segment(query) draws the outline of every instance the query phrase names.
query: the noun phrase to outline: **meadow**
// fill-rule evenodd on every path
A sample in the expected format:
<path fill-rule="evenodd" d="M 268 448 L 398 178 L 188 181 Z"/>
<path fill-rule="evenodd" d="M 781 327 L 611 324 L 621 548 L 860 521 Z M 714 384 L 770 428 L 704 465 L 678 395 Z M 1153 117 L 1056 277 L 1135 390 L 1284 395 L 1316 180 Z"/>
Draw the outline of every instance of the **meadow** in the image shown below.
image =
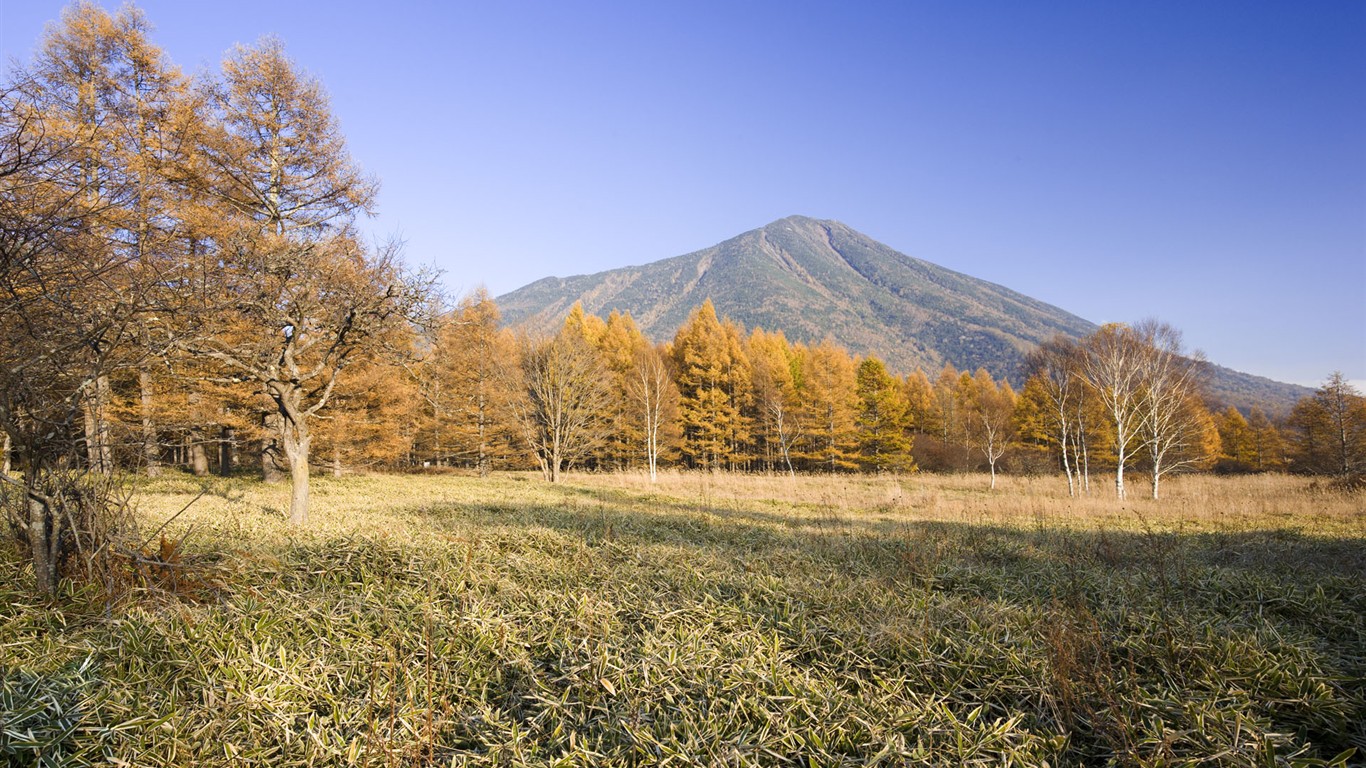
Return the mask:
<path fill-rule="evenodd" d="M 137 522 L 145 543 L 132 582 L 74 589 L 59 606 L 36 603 L 17 552 L 0 554 L 0 752 L 11 765 L 399 766 L 800 765 L 1351 765 L 1366 760 L 1366 494 L 1290 476 L 1178 477 L 1165 486 L 1166 499 L 1118 501 L 1100 478 L 1090 497 L 1069 499 L 1059 478 L 1003 477 L 994 493 L 979 475 L 776 477 L 667 473 L 654 485 L 638 474 L 575 474 L 553 487 L 529 475 L 359 476 L 315 479 L 313 520 L 302 529 L 287 526 L 288 487 L 180 475 L 137 482 Z"/>

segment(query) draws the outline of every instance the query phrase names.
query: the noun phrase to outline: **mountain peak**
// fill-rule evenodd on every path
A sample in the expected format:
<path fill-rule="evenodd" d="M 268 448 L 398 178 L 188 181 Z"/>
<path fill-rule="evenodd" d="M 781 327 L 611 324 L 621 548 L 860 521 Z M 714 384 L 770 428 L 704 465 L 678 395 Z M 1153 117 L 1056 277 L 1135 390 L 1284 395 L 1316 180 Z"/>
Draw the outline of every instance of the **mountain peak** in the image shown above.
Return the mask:
<path fill-rule="evenodd" d="M 694 307 L 710 297 L 719 313 L 747 326 L 783 331 L 793 340 L 813 343 L 829 336 L 856 353 L 878 355 L 895 370 L 907 372 L 917 367 L 935 371 L 947 363 L 968 370 L 981 366 L 1002 374 L 1015 371 L 1028 349 L 1055 333 L 1082 336 L 1096 327 L 1085 320 L 1002 287 L 906 256 L 839 222 L 792 214 L 703 250 L 639 266 L 556 280 L 541 280 L 497 299 L 506 321 L 550 331 L 577 300 L 591 313 L 630 312 L 648 335 L 661 341 L 672 337 Z"/>
<path fill-rule="evenodd" d="M 638 266 L 560 279 L 545 278 L 496 299 L 506 323 L 541 331 L 554 331 L 576 300 L 589 313 L 606 316 L 612 311 L 629 312 L 648 336 L 657 341 L 671 340 L 693 309 L 711 298 L 717 313 L 752 329 L 780 330 L 794 342 L 817 343 L 828 336 L 854 353 L 879 356 L 893 371 L 908 373 L 918 367 L 932 374 L 948 363 L 960 370 L 988 369 L 993 375 L 1017 379 L 1025 353 L 1057 333 L 1077 339 L 1094 331 L 1097 326 L 1061 309 L 1000 286 L 901 253 L 837 221 L 791 215 L 702 250 Z M 1266 396 L 1279 404 L 1297 395 L 1288 390 Z M 1253 405 L 1243 397 L 1229 397 L 1234 404 Z"/>

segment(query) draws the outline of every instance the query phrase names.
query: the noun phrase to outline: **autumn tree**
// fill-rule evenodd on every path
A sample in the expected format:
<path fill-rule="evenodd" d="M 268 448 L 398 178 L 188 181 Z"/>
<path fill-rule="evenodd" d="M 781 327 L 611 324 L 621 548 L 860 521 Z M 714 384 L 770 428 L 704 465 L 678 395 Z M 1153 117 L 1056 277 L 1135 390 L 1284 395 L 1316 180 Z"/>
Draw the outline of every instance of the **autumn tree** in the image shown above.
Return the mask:
<path fill-rule="evenodd" d="M 418 384 L 411 377 L 400 375 L 395 365 L 383 355 L 363 354 L 355 356 L 341 371 L 330 404 L 315 418 L 313 455 L 320 457 L 319 463 L 329 466 L 333 476 L 341 476 L 345 470 L 396 466 L 409 456 L 416 436 L 407 427 L 416 421 L 415 411 L 423 402 L 417 393 Z"/>
<path fill-rule="evenodd" d="M 216 129 L 199 150 L 207 162 L 202 189 L 217 202 L 225 217 L 214 252 L 203 257 L 215 260 L 217 289 L 195 315 L 204 322 L 197 335 L 177 342 L 182 349 L 216 360 L 226 373 L 254 382 L 272 405 L 266 427 L 278 436 L 292 479 L 290 520 L 297 525 L 307 520 L 312 420 L 329 404 L 342 370 L 368 344 L 383 337 L 416 304 L 418 296 L 401 274 L 395 245 L 371 249 L 362 244 L 350 228 L 356 215 L 370 209 L 376 185 L 353 164 L 321 86 L 289 60 L 278 40 L 267 38 L 254 47 L 238 47 L 224 62 L 221 80 L 210 90 Z"/>
<path fill-rule="evenodd" d="M 1146 319 L 1133 328 L 1138 342 L 1136 349 L 1141 382 L 1139 402 L 1139 436 L 1149 466 L 1152 498 L 1159 499 L 1161 477 L 1184 467 L 1205 462 L 1211 455 L 1210 435 L 1213 425 L 1201 401 L 1205 371 L 1203 356 L 1199 352 L 1187 353 L 1183 348 L 1181 333 L 1168 324 Z"/>
<path fill-rule="evenodd" d="M 1282 469 L 1287 465 L 1286 444 L 1280 428 L 1259 408 L 1254 407 L 1250 410 L 1247 421 L 1251 433 L 1253 465 L 1257 471 L 1273 471 Z"/>
<path fill-rule="evenodd" d="M 1334 372 L 1314 394 L 1299 401 L 1289 417 L 1288 424 L 1293 433 L 1292 468 L 1300 472 L 1343 475 L 1366 473 L 1366 398 L 1339 372 Z"/>
<path fill-rule="evenodd" d="M 858 405 L 855 423 L 858 437 L 859 462 L 862 467 L 878 472 L 891 471 L 905 472 L 916 469 L 912 453 L 910 405 L 904 389 L 877 358 L 870 357 L 860 362 L 856 374 L 856 389 Z"/>
<path fill-rule="evenodd" d="M 1134 454 L 1142 436 L 1144 359 L 1147 353 L 1145 341 L 1128 326 L 1121 324 L 1107 324 L 1084 341 L 1080 370 L 1082 377 L 1103 408 L 1113 434 L 1116 466 L 1115 485 L 1117 498 L 1125 499 L 1124 470 L 1134 459 Z"/>
<path fill-rule="evenodd" d="M 651 387 L 647 393 L 636 386 L 641 372 L 638 363 L 648 363 L 650 357 L 647 353 L 652 347 L 630 314 L 613 311 L 602 325 L 595 346 L 602 358 L 612 397 L 606 417 L 610 426 L 603 457 L 608 464 L 624 469 L 642 462 L 649 464 L 650 440 L 647 436 L 653 419 L 664 406 L 664 391 Z M 656 449 L 660 432 L 655 423 L 654 439 Z M 648 394 L 649 404 L 637 401 Z"/>
<path fill-rule="evenodd" d="M 1253 432 L 1246 418 L 1233 406 L 1228 406 L 1224 411 L 1214 415 L 1214 422 L 1219 435 L 1221 458 L 1215 470 L 1221 472 L 1252 472 L 1256 461 Z"/>
<path fill-rule="evenodd" d="M 847 351 L 828 338 L 817 345 L 798 349 L 799 393 L 803 423 L 807 425 L 804 453 L 811 465 L 833 472 L 855 469 L 857 449 L 856 414 L 858 406 L 856 364 Z"/>
<path fill-rule="evenodd" d="M 1007 382 L 996 383 L 985 369 L 979 368 L 975 374 L 969 377 L 965 375 L 959 390 L 963 425 L 968 444 L 983 455 L 988 464 L 990 473 L 990 488 L 995 488 L 998 463 L 1015 436 L 1015 395 Z"/>
<path fill-rule="evenodd" d="M 1054 447 L 1067 480 L 1069 496 L 1076 496 L 1077 479 L 1074 475 L 1074 448 L 1081 439 L 1081 425 L 1078 419 L 1080 403 L 1084 395 L 1080 366 L 1082 360 L 1080 348 L 1072 340 L 1062 336 L 1054 336 L 1027 355 L 1024 368 L 1027 381 L 1021 402 L 1036 402 L 1041 436 Z M 1076 466 L 1076 473 L 1080 475 L 1080 466 Z"/>
<path fill-rule="evenodd" d="M 966 469 L 970 458 L 963 413 L 961 387 L 964 376 L 971 378 L 971 373 L 961 372 L 947 362 L 933 381 L 928 415 L 925 419 L 926 429 L 923 433 L 927 444 L 925 454 L 927 467 L 938 470 Z"/>
<path fill-rule="evenodd" d="M 665 451 L 677 441 L 676 424 L 679 407 L 679 395 L 669 357 L 664 349 L 654 346 L 647 346 L 636 350 L 626 390 L 627 400 L 640 415 L 647 470 L 652 483 L 657 481 L 658 464 Z"/>
<path fill-rule="evenodd" d="M 66 204 L 80 212 L 81 252 L 69 252 L 72 257 L 120 264 L 116 279 L 139 280 L 137 272 L 164 268 L 152 258 L 169 220 L 163 213 L 168 184 L 160 166 L 168 146 L 175 144 L 184 120 L 173 126 L 171 113 L 186 91 L 184 79 L 164 61 L 162 54 L 148 39 L 149 26 L 139 10 L 129 6 L 112 15 L 93 3 L 79 2 L 64 10 L 60 24 L 49 27 L 29 75 L 22 78 L 19 89 L 29 108 L 42 113 L 44 129 L 65 137 L 65 151 L 76 185 L 67 188 L 77 193 Z M 86 452 L 89 467 L 106 474 L 113 470 L 114 458 L 109 408 L 112 398 L 109 371 L 89 383 L 82 392 Z M 146 291 L 159 283 L 143 274 L 140 284 Z"/>
<path fill-rule="evenodd" d="M 748 438 L 749 430 L 743 411 L 749 392 L 752 369 L 742 347 L 738 330 L 733 324 L 720 322 L 710 299 L 694 311 L 675 336 L 672 351 L 680 396 L 680 423 L 682 427 L 682 454 L 693 466 L 717 469 L 741 459 L 740 446 Z"/>
<path fill-rule="evenodd" d="M 521 397 L 513 401 L 527 446 L 536 457 L 546 481 L 559 482 L 564 470 L 583 460 L 603 445 L 606 435 L 605 411 L 610 403 L 611 391 L 602 373 L 602 363 L 596 351 L 577 328 L 566 325 L 554 338 L 541 341 L 524 340 L 519 374 Z"/>
<path fill-rule="evenodd" d="M 934 388 L 928 377 L 922 369 L 917 369 L 903 378 L 902 385 L 908 405 L 908 411 L 913 430 L 918 434 L 933 433 L 939 426 L 936 421 Z"/>
<path fill-rule="evenodd" d="M 747 352 L 753 368 L 752 387 L 759 449 L 767 467 L 781 466 L 791 475 L 795 474 L 792 458 L 794 447 L 802 438 L 799 399 L 793 371 L 796 364 L 795 352 L 781 331 L 770 333 L 756 327 L 747 340 Z"/>
<path fill-rule="evenodd" d="M 9 448 L 20 453 L 20 480 L 0 473 L 0 482 L 15 487 L 16 493 L 5 495 L 6 518 L 28 550 L 40 595 L 53 596 L 74 555 L 107 552 L 101 520 L 108 509 L 108 481 L 102 478 L 103 444 L 94 441 L 94 453 L 81 450 L 91 442 L 88 417 L 91 396 L 112 371 L 128 364 L 129 330 L 148 309 L 145 287 L 130 278 L 127 251 L 112 246 L 107 236 L 117 207 L 125 202 L 126 187 L 118 178 L 98 179 L 90 166 L 98 147 L 80 113 L 57 108 L 34 94 L 44 86 L 17 72 L 18 87 L 0 89 L 0 420 Z M 77 87 L 76 104 L 90 110 L 95 89 L 89 84 Z M 79 468 L 83 457 L 94 475 L 86 478 Z"/>
<path fill-rule="evenodd" d="M 432 350 L 423 362 L 417 384 L 428 408 L 430 426 L 423 438 L 428 441 L 423 454 L 443 464 L 455 459 L 473 466 L 480 475 L 486 475 L 498 461 L 505 461 L 513 451 L 513 444 L 520 441 L 520 429 L 509 402 L 514 394 L 505 384 L 509 368 L 517 365 L 517 346 L 509 331 L 500 328 L 500 316 L 494 300 L 481 288 L 462 298 L 440 326 Z"/>

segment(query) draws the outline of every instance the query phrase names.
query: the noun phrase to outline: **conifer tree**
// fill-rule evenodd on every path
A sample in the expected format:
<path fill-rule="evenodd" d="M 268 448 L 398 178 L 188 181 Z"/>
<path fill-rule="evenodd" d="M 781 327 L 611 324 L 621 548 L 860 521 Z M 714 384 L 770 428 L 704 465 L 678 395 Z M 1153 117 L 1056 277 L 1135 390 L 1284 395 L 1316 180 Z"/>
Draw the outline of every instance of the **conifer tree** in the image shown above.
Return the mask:
<path fill-rule="evenodd" d="M 1300 472 L 1343 475 L 1366 472 L 1366 398 L 1339 372 L 1334 372 L 1314 394 L 1297 403 L 1287 422 L 1295 435 L 1291 467 Z"/>
<path fill-rule="evenodd" d="M 858 432 L 859 462 L 862 467 L 874 471 L 910 471 L 916 468 L 912 453 L 910 408 L 904 389 L 887 371 L 883 363 L 876 358 L 870 357 L 860 363 L 856 374 L 859 403 L 856 421 Z"/>
<path fill-rule="evenodd" d="M 520 440 L 520 431 L 510 402 L 514 392 L 507 385 L 509 367 L 516 367 L 517 347 L 510 333 L 500 328 L 500 317 L 496 305 L 485 289 L 480 288 L 461 299 L 437 334 L 434 347 L 421 366 L 418 384 L 429 413 L 429 423 L 422 435 L 424 456 L 441 464 L 456 461 L 473 467 L 481 476 L 487 474 L 497 462 L 507 462 L 515 452 L 512 446 Z"/>
<path fill-rule="evenodd" d="M 802 438 L 799 401 L 794 371 L 797 362 L 795 352 L 781 331 L 770 333 L 756 327 L 747 340 L 747 352 L 753 368 L 753 402 L 756 414 L 756 431 L 758 452 L 767 468 L 781 467 L 790 475 L 796 474 L 792 459 L 794 447 Z"/>
<path fill-rule="evenodd" d="M 828 338 L 813 347 L 801 347 L 799 353 L 801 384 L 802 421 L 809 426 L 806 431 L 807 443 L 806 453 L 812 465 L 833 473 L 857 468 L 857 437 L 855 419 L 858 404 L 856 366 L 848 352 Z"/>
<path fill-rule="evenodd" d="M 750 374 L 748 361 L 743 354 L 737 328 L 731 324 L 722 324 L 709 299 L 694 312 L 676 334 L 672 349 L 680 398 L 680 423 L 682 427 L 682 453 L 685 460 L 694 467 L 714 469 L 733 465 L 740 457 L 738 447 L 749 436 L 742 409 L 748 391 Z"/>
<path fill-rule="evenodd" d="M 620 468 L 649 463 L 646 416 L 649 411 L 641 408 L 632 395 L 633 387 L 639 374 L 638 364 L 652 347 L 630 315 L 613 311 L 605 322 L 595 344 L 605 365 L 604 375 L 608 376 L 612 397 L 606 417 L 610 425 L 607 441 L 602 458 L 610 465 Z M 651 405 L 662 407 L 662 401 Z"/>
<path fill-rule="evenodd" d="M 376 185 L 353 164 L 320 83 L 305 74 L 286 56 L 280 41 L 268 38 L 252 48 L 238 47 L 223 63 L 222 79 L 212 91 L 215 130 L 198 150 L 206 161 L 206 174 L 198 183 L 227 215 L 214 251 L 202 257 L 214 260 L 218 293 L 206 297 L 197 314 L 204 324 L 195 336 L 177 342 L 183 350 L 216 360 L 226 372 L 254 381 L 269 402 L 267 429 L 279 437 L 292 480 L 290 520 L 297 525 L 307 520 L 312 421 L 332 399 L 342 369 L 368 344 L 383 339 L 393 324 L 400 323 L 421 298 L 400 272 L 395 245 L 373 251 L 361 244 L 350 227 L 355 217 L 373 204 Z"/>

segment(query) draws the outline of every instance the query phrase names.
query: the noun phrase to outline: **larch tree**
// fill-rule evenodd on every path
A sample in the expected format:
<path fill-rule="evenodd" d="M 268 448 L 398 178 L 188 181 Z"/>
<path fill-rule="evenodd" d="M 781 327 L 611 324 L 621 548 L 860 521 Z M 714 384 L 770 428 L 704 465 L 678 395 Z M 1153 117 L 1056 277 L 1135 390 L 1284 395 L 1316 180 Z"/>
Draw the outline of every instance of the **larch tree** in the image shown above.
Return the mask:
<path fill-rule="evenodd" d="M 608 317 L 596 342 L 596 348 L 601 356 L 613 395 L 609 411 L 606 415 L 610 428 L 603 456 L 608 465 L 623 469 L 638 465 L 642 461 L 648 465 L 650 440 L 646 436 L 651 409 L 648 405 L 643 409 L 633 394 L 640 370 L 637 365 L 652 347 L 630 314 L 613 311 Z M 651 401 L 656 410 L 662 406 L 662 400 L 655 402 Z M 656 429 L 655 439 L 660 435 Z"/>
<path fill-rule="evenodd" d="M 1253 449 L 1253 466 L 1259 471 L 1273 471 L 1283 469 L 1287 463 L 1285 440 L 1280 428 L 1259 408 L 1254 407 L 1250 410 L 1247 421 L 1251 434 Z"/>
<path fill-rule="evenodd" d="M 1255 443 L 1252 430 L 1246 418 L 1233 406 L 1228 406 L 1225 410 L 1215 415 L 1214 420 L 1220 439 L 1220 447 L 1221 463 L 1217 469 L 1224 471 L 1243 472 L 1252 471 L 1256 463 Z"/>
<path fill-rule="evenodd" d="M 511 407 L 512 392 L 505 385 L 509 368 L 517 366 L 517 346 L 509 331 L 500 328 L 500 316 L 494 300 L 481 288 L 462 298 L 438 331 L 435 344 L 426 363 L 421 390 L 432 412 L 432 426 L 427 454 L 441 464 L 454 460 L 472 465 L 481 476 L 487 475 L 496 462 L 506 459 L 518 437 L 520 429 Z"/>
<path fill-rule="evenodd" d="M 202 187 L 226 215 L 215 252 L 203 256 L 216 262 L 220 302 L 199 308 L 201 332 L 178 342 L 182 349 L 216 360 L 227 374 L 253 381 L 270 403 L 266 430 L 279 438 L 292 480 L 289 521 L 300 525 L 308 519 L 310 423 L 330 401 L 342 370 L 362 350 L 402 320 L 420 298 L 401 275 L 394 244 L 372 250 L 361 243 L 350 228 L 355 216 L 371 207 L 377 186 L 352 161 L 320 83 L 297 69 L 278 40 L 267 38 L 254 47 L 238 47 L 223 63 L 222 78 L 210 91 L 216 128 L 199 150 L 208 163 Z"/>
<path fill-rule="evenodd" d="M 915 463 L 911 453 L 912 446 L 910 405 L 903 386 L 888 373 L 884 364 L 876 358 L 870 357 L 860 362 L 856 374 L 858 405 L 856 420 L 860 463 L 864 468 L 879 472 L 890 471 L 904 472 L 915 470 Z"/>
<path fill-rule="evenodd" d="M 127 190 L 119 175 L 99 178 L 95 157 L 103 137 L 92 134 L 81 110 L 90 108 L 94 85 L 79 84 L 75 114 L 47 100 L 46 85 L 17 72 L 15 84 L 0 87 L 0 426 L 22 458 L 20 480 L 0 473 L 0 482 L 19 486 L 6 505 L 6 517 L 30 555 L 39 594 L 53 597 L 73 555 L 92 557 L 108 551 L 100 521 L 107 508 L 109 482 L 103 478 L 103 445 L 95 442 L 95 453 L 86 452 L 91 434 L 86 428 L 91 392 L 114 371 L 128 364 L 130 330 L 148 309 L 146 287 L 135 281 L 126 250 L 113 247 L 109 234 Z M 92 481 L 77 471 L 84 457 L 95 473 Z M 68 15 L 67 26 L 52 33 L 58 39 L 74 22 Z"/>
<path fill-rule="evenodd" d="M 913 430 L 918 434 L 933 434 L 939 429 L 936 412 L 934 386 L 922 369 L 918 368 L 903 379 L 902 385 L 906 398 Z"/>
<path fill-rule="evenodd" d="M 81 1 L 64 10 L 60 24 L 49 27 L 29 75 L 22 82 L 23 97 L 33 110 L 42 111 L 44 128 L 64 135 L 78 193 L 67 204 L 80 211 L 81 252 L 70 251 L 71 257 L 97 262 L 118 262 L 122 267 L 104 278 L 132 280 L 151 216 L 145 197 L 156 174 L 146 163 L 145 140 L 157 127 L 147 101 L 151 91 L 146 82 L 164 76 L 160 52 L 146 40 L 146 24 L 138 10 L 128 7 L 113 16 L 95 4 Z M 109 408 L 112 397 L 108 370 L 87 384 L 81 392 L 88 466 L 104 475 L 113 471 L 114 463 Z"/>
<path fill-rule="evenodd" d="M 856 415 L 858 403 L 856 365 L 849 353 L 828 337 L 816 346 L 800 348 L 802 420 L 807 424 L 807 454 L 813 464 L 831 472 L 855 470 L 857 449 Z"/>
<path fill-rule="evenodd" d="M 744 357 L 735 326 L 721 323 L 709 299 L 695 311 L 677 333 L 672 348 L 680 400 L 680 417 L 683 457 L 694 466 L 714 470 L 734 463 L 738 458 L 737 445 L 747 433 L 743 410 L 744 401 L 748 394 L 750 371 L 749 361 Z"/>
<path fill-rule="evenodd" d="M 1287 421 L 1293 436 L 1292 468 L 1297 471 L 1321 474 L 1350 475 L 1366 472 L 1366 398 L 1339 372 L 1334 372 L 1314 394 L 1299 401 Z"/>
<path fill-rule="evenodd" d="M 411 453 L 414 435 L 404 428 L 415 419 L 414 410 L 420 406 L 421 398 L 416 394 L 417 383 L 400 373 L 395 365 L 384 357 L 366 354 L 357 356 L 341 372 L 335 392 L 327 408 L 314 420 L 315 453 L 337 478 L 347 470 L 397 466 Z"/>
<path fill-rule="evenodd" d="M 795 475 L 792 454 L 802 435 L 798 395 L 794 377 L 795 353 L 783 333 L 779 331 L 770 333 L 756 327 L 747 340 L 747 352 L 753 368 L 752 390 L 761 452 L 768 470 L 780 464 L 789 475 Z"/>

